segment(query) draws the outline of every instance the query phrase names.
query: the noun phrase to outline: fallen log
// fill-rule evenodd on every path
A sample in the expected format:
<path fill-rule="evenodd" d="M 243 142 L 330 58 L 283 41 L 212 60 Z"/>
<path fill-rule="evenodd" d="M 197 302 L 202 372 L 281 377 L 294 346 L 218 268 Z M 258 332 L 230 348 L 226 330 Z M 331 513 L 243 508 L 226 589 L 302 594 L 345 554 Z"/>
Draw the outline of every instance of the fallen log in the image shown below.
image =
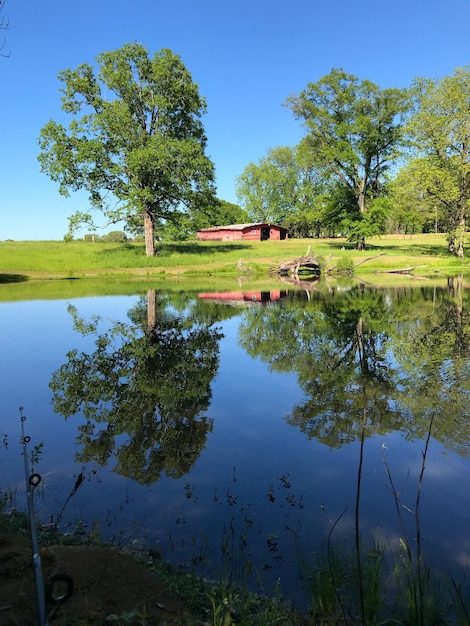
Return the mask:
<path fill-rule="evenodd" d="M 321 268 L 316 256 L 314 253 L 310 253 L 310 247 L 309 247 L 306 254 L 302 256 L 286 262 L 282 263 L 277 266 L 277 274 L 281 276 L 292 276 L 297 277 L 300 275 L 311 275 L 320 276 L 321 272 Z M 380 253 L 366 258 L 354 264 L 352 268 L 355 268 L 366 262 L 385 255 L 387 253 Z M 326 275 L 332 272 L 337 268 L 338 264 L 330 266 L 329 263 L 331 260 L 331 254 L 330 254 L 324 268 Z"/>
<path fill-rule="evenodd" d="M 409 274 L 416 269 L 421 268 L 428 267 L 428 265 L 418 265 L 414 266 L 410 266 L 412 267 L 394 269 L 384 270 L 375 270 L 374 273 L 384 273 L 405 274 Z"/>
<path fill-rule="evenodd" d="M 296 277 L 300 274 L 312 274 L 319 275 L 321 271 L 320 265 L 316 259 L 316 254 L 307 254 L 286 262 L 279 264 L 277 268 L 277 273 L 285 276 L 291 274 Z"/>
<path fill-rule="evenodd" d="M 382 256 L 386 255 L 386 253 L 379 253 L 379 254 L 366 258 L 361 261 L 360 261 L 353 266 L 353 267 L 357 267 L 362 264 L 366 262 Z"/>
<path fill-rule="evenodd" d="M 379 254 L 369 257 L 366 258 L 356 263 L 352 266 L 353 269 L 368 261 L 372 260 L 381 256 L 383 256 L 387 254 L 385 253 L 379 253 Z M 327 264 L 326 268 L 326 272 L 329 273 L 333 272 L 338 266 L 338 264 L 337 264 L 330 266 Z M 329 260 L 331 259 L 331 255 L 330 253 L 328 261 Z"/>

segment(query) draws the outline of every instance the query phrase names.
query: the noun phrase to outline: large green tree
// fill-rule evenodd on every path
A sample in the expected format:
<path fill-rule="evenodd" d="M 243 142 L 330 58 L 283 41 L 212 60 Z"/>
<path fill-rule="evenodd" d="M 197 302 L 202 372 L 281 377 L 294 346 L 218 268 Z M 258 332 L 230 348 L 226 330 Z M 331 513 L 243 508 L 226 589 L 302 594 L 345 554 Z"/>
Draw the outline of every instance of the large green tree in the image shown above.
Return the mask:
<path fill-rule="evenodd" d="M 201 206 L 201 208 L 191 221 L 192 233 L 202 228 L 233 224 L 248 223 L 249 219 L 248 213 L 241 207 L 237 204 L 216 198 L 212 200 L 205 206 Z"/>
<path fill-rule="evenodd" d="M 62 85 L 62 110 L 74 116 L 68 127 L 51 120 L 43 128 L 39 137 L 41 170 L 60 185 L 60 193 L 67 196 L 71 190 L 85 189 L 89 194 L 91 206 L 104 214 L 109 224 L 121 221 L 132 224 L 139 219 L 144 225 L 146 255 L 154 255 L 154 230 L 156 225 L 195 207 L 213 193 L 214 167 L 205 153 L 206 139 L 201 117 L 206 112 L 206 104 L 190 74 L 178 55 L 165 48 L 151 57 L 141 44 L 131 42 L 116 50 L 100 54 L 97 58 L 97 71 L 90 64 L 82 64 L 75 70 L 68 69 L 58 74 Z M 83 223 L 94 224 L 91 213 L 79 212 L 70 218 L 70 234 Z"/>
<path fill-rule="evenodd" d="M 287 146 L 279 146 L 270 150 L 256 163 L 249 163 L 237 180 L 237 196 L 252 221 L 263 222 L 271 222 L 282 224 L 286 218 L 311 208 L 318 193 L 320 183 L 315 171 L 303 157 L 302 153 L 298 149 Z"/>
<path fill-rule="evenodd" d="M 414 92 L 416 100 L 416 112 L 411 119 L 408 129 L 415 142 L 416 154 L 411 164 L 415 180 L 419 182 L 421 192 L 441 205 L 448 233 L 449 251 L 461 258 L 464 256 L 464 243 L 467 213 L 470 197 L 470 66 L 456 70 L 452 76 L 447 76 L 440 80 L 433 80 L 425 78 L 417 79 L 414 84 Z"/>
<path fill-rule="evenodd" d="M 403 137 L 402 131 L 409 100 L 406 90 L 394 88 L 382 89 L 371 81 L 359 79 L 341 69 L 335 69 L 315 83 L 309 83 L 304 91 L 288 98 L 286 104 L 293 112 L 296 118 L 303 121 L 308 132 L 301 143 L 302 149 L 308 152 L 314 165 L 328 178 L 343 186 L 354 199 L 356 212 L 355 227 L 350 233 L 360 249 L 365 248 L 365 237 L 370 236 L 373 221 L 364 219 L 373 200 L 382 194 L 387 171 L 397 156 Z"/>
<path fill-rule="evenodd" d="M 427 192 L 430 170 L 426 175 L 423 159 L 413 159 L 400 169 L 390 185 L 390 199 L 393 208 L 388 217 L 388 226 L 389 232 L 412 234 L 418 232 L 441 232 L 447 223 L 445 206 L 437 198 Z"/>

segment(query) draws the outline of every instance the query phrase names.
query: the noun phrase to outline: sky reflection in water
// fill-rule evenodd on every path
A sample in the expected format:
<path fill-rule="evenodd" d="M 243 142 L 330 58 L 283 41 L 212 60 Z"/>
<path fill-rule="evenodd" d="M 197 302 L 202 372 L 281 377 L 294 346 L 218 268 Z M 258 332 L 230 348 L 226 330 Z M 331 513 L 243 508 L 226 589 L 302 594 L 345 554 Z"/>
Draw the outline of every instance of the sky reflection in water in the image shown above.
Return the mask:
<path fill-rule="evenodd" d="M 396 546 L 402 534 L 384 464 L 386 460 L 402 503 L 414 510 L 427 424 L 410 415 L 420 410 L 449 412 L 454 403 L 450 390 L 440 403 L 430 401 L 437 378 L 428 381 L 428 397 L 425 401 L 419 379 L 408 373 L 411 386 L 403 398 L 389 380 L 383 381 L 385 361 L 398 370 L 395 383 L 415 357 L 424 366 L 420 376 L 432 376 L 424 358 L 412 347 L 429 340 L 424 328 L 444 323 L 438 315 L 451 315 L 453 306 L 460 318 L 459 340 L 442 329 L 443 343 L 427 347 L 434 358 L 455 358 L 463 379 L 463 390 L 468 390 L 467 370 L 468 294 L 444 293 L 436 297 L 422 289 L 409 294 L 390 292 L 376 300 L 376 293 L 355 293 L 338 306 L 339 293 L 319 296 L 310 303 L 295 291 L 279 302 L 242 309 L 219 303 L 201 303 L 195 296 L 158 295 L 156 329 L 172 325 L 158 316 L 163 311 L 192 323 L 211 320 L 224 336 L 217 341 L 218 365 L 210 383 L 210 405 L 193 419 L 210 418 L 212 426 L 190 472 L 177 479 L 166 476 L 147 486 L 118 475 L 115 456 L 120 445 L 129 444 L 129 434 L 117 434 L 108 464 L 101 467 L 95 458 L 83 463 L 74 460 L 83 448 L 77 443 L 78 427 L 85 422 L 79 412 L 65 419 L 52 410 L 51 376 L 67 363 L 71 349 L 91 355 L 96 351 L 95 339 L 114 328 L 117 321 L 144 331 L 146 303 L 140 296 L 82 298 L 72 301 L 31 301 L 0 304 L 0 373 L 2 384 L 0 434 L 8 437 L 8 447 L 0 450 L 0 489 L 17 488 L 17 504 L 21 509 L 24 495 L 18 406 L 23 405 L 32 446 L 44 442 L 40 465 L 44 486 L 36 507 L 45 521 L 58 515 L 81 470 L 86 480 L 64 509 L 61 526 L 70 532 L 73 527 L 96 528 L 105 539 L 135 540 L 158 545 L 169 559 L 190 563 L 206 540 L 205 555 L 218 554 L 227 533 L 247 537 L 247 547 L 231 547 L 234 559 L 246 549 L 257 568 L 273 580 L 280 576 L 289 595 L 296 596 L 295 545 L 300 545 L 304 555 L 318 551 L 335 522 L 343 515 L 334 532 L 339 541 L 352 536 L 360 445 L 358 438 L 361 420 L 358 402 L 361 383 L 369 396 L 367 408 L 374 421 L 374 406 L 393 407 L 382 426 L 371 424 L 365 440 L 360 517 L 363 534 L 376 534 Z M 470 522 L 468 432 L 460 422 L 454 430 L 439 413 L 428 452 L 420 508 L 425 553 L 444 567 L 461 573 L 470 555 L 468 529 Z M 83 322 L 99 316 L 99 330 L 84 335 L 75 328 L 70 303 Z M 414 515 L 401 508 L 410 539 L 415 536 Z M 342 347 L 332 377 L 328 379 L 328 355 Z M 287 330 L 289 336 L 281 359 L 274 338 Z M 333 390 L 330 407 L 323 407 L 322 390 Z M 362 363 L 357 359 L 358 346 L 368 353 Z M 343 422 L 348 424 L 347 435 L 336 436 Z M 96 431 L 106 429 L 106 424 L 97 424 Z"/>

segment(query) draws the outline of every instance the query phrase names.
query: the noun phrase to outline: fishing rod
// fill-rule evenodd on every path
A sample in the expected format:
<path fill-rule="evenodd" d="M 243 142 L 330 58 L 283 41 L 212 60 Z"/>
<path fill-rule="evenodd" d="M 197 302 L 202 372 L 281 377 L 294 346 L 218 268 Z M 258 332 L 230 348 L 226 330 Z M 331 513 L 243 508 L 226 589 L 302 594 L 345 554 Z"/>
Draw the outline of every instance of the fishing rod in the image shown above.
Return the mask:
<path fill-rule="evenodd" d="M 56 609 L 62 604 L 67 601 L 73 592 L 73 582 L 71 577 L 66 574 L 58 573 L 51 577 L 48 581 L 47 585 L 44 585 L 41 562 L 39 551 L 36 524 L 34 514 L 34 505 L 33 500 L 34 494 L 34 490 L 41 482 L 41 478 L 40 474 L 30 471 L 27 445 L 31 439 L 28 435 L 25 435 L 24 426 L 27 417 L 23 414 L 23 407 L 20 407 L 21 431 L 21 443 L 23 451 L 26 489 L 30 527 L 30 532 L 35 583 L 38 613 L 39 617 L 39 626 L 49 626 L 49 620 L 47 612 L 47 604 L 55 605 Z"/>

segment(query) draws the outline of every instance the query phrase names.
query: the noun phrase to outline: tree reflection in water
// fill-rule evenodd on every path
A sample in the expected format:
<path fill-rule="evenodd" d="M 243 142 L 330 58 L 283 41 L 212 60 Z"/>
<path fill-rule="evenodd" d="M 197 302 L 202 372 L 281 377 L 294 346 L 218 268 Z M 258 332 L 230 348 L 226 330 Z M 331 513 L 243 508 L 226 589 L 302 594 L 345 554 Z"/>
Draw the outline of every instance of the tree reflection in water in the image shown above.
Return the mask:
<path fill-rule="evenodd" d="M 112 457 L 116 459 L 115 471 L 142 484 L 152 484 L 163 476 L 180 477 L 190 470 L 199 456 L 214 422 L 202 413 L 208 409 L 211 398 L 211 383 L 218 369 L 220 333 L 210 320 L 200 322 L 195 310 L 185 315 L 173 311 L 163 297 L 150 290 L 145 298 L 129 313 L 130 323 L 114 322 L 106 332 L 99 332 L 101 319 L 96 317 L 88 321 L 82 319 L 74 306 L 68 306 L 76 330 L 83 334 L 95 334 L 95 350 L 91 353 L 71 351 L 67 354 L 68 360 L 52 375 L 50 386 L 53 392 L 53 409 L 67 418 L 81 411 L 86 421 L 79 428 L 78 440 L 82 447 L 76 461 L 84 462 L 95 461 L 101 465 L 107 464 Z"/>
<path fill-rule="evenodd" d="M 295 406 L 286 419 L 307 435 L 333 448 L 377 434 L 401 430 L 407 438 L 425 439 L 428 431 L 430 414 L 435 415 L 433 437 L 463 454 L 467 454 L 470 440 L 470 425 L 466 418 L 470 392 L 470 308 L 468 304 L 469 292 L 462 289 L 462 279 L 449 280 L 448 289 L 377 289 L 358 285 L 346 291 L 312 291 L 307 302 L 284 301 L 283 308 L 270 307 L 253 309 L 247 312 L 239 331 L 240 343 L 249 354 L 267 361 L 274 372 L 297 372 L 299 383 L 306 395 L 304 402 Z"/>

